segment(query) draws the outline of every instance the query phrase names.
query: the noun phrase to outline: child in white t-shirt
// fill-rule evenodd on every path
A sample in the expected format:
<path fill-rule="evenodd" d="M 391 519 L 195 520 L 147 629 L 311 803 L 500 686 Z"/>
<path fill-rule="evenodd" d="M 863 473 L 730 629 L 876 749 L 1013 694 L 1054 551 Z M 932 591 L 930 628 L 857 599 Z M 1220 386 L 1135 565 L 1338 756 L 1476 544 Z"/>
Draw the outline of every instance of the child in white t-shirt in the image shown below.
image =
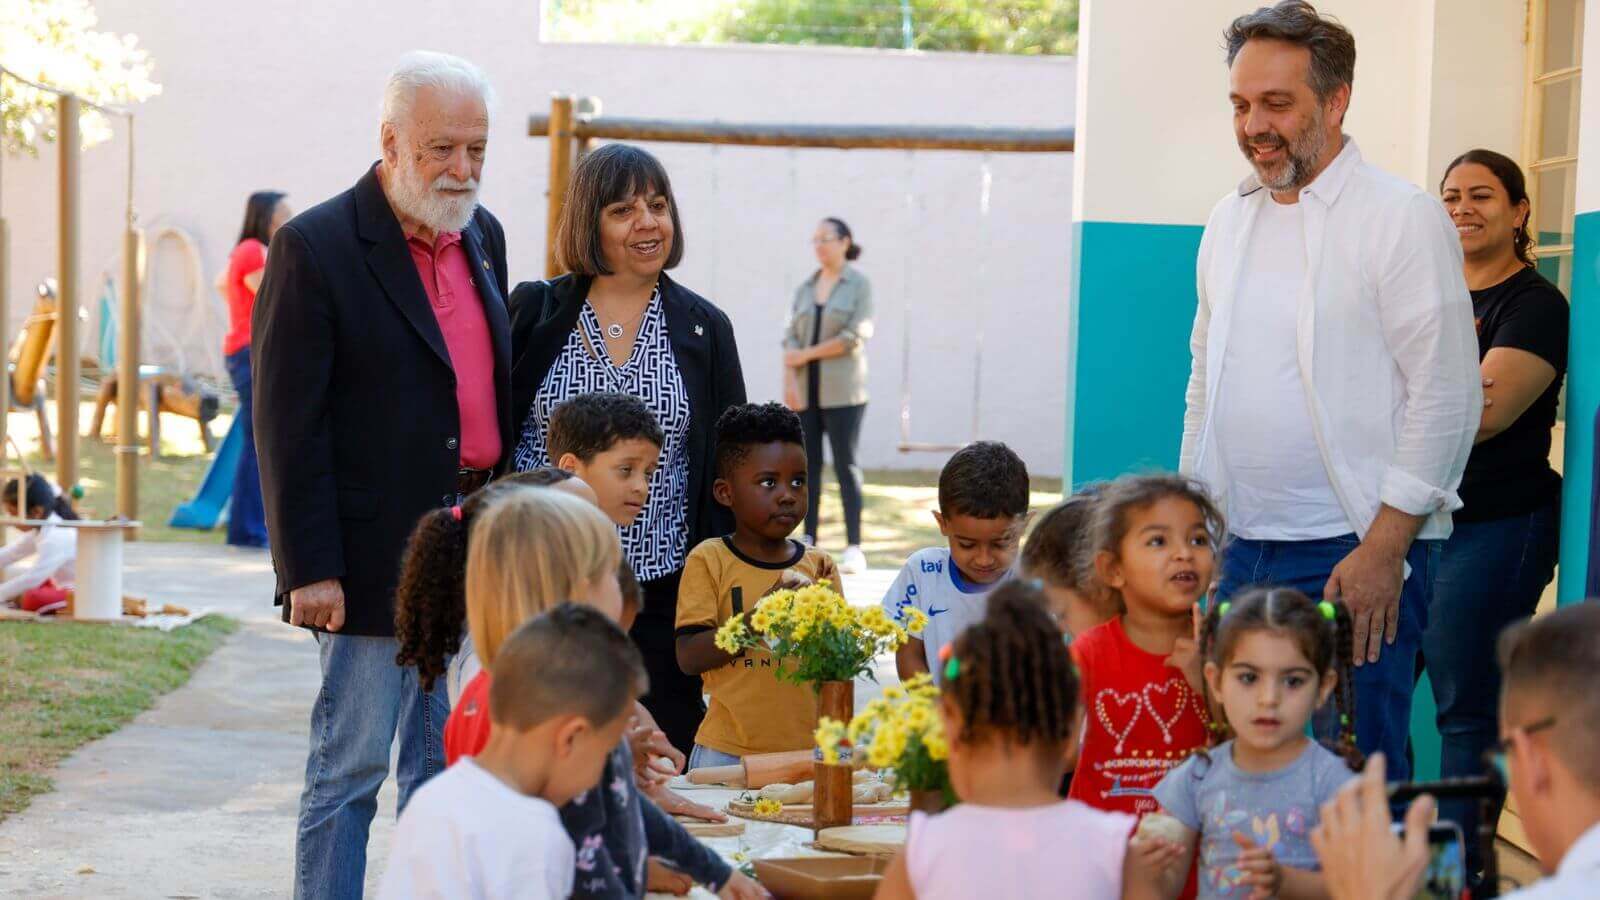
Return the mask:
<path fill-rule="evenodd" d="M 917 608 L 928 616 L 924 631 L 897 650 L 895 666 L 902 681 L 921 673 L 932 673 L 936 682 L 940 680 L 938 657 L 941 648 L 952 641 L 966 627 L 984 619 L 988 592 L 1009 577 L 1029 507 L 1029 481 L 1025 463 L 1004 443 L 986 441 L 973 443 L 955 453 L 941 470 L 938 488 L 939 510 L 933 514 L 949 547 L 927 548 L 912 555 L 883 598 L 882 605 L 893 618 L 904 623 L 906 607 Z"/>
<path fill-rule="evenodd" d="M 56 524 L 65 520 L 76 520 L 78 516 L 67 500 L 44 476 L 34 473 L 26 476 L 25 503 L 18 503 L 18 481 L 7 479 L 3 491 L 3 501 L 6 514 L 46 523 L 41 526 L 19 526 L 22 537 L 0 549 L 0 568 L 8 568 L 32 558 L 25 568 L 12 572 L 0 584 L 0 605 L 16 605 L 26 610 L 41 613 L 54 612 L 65 606 L 66 593 L 75 584 L 76 533 L 74 529 Z"/>
<path fill-rule="evenodd" d="M 465 758 L 418 789 L 401 817 L 379 895 L 384 900 L 419 898 L 565 898 L 573 892 L 576 852 L 556 809 L 597 784 L 609 754 L 618 744 L 648 680 L 640 656 L 627 637 L 601 610 L 565 603 L 523 625 L 500 648 L 492 668 L 489 711 L 493 725 L 486 745 L 474 758 Z"/>

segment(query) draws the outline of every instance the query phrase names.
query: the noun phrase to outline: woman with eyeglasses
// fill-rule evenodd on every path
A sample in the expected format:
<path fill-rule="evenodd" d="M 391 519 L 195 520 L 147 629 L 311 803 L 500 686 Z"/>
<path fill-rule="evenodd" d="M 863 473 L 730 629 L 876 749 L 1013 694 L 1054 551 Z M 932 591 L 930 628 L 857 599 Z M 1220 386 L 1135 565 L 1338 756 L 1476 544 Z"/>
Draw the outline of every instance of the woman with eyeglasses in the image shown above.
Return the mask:
<path fill-rule="evenodd" d="M 813 545 L 817 542 L 824 435 L 828 437 L 845 516 L 847 547 L 837 560 L 842 574 L 864 572 L 867 563 L 861 548 L 862 471 L 856 461 L 860 432 L 868 398 L 866 343 L 873 333 L 871 288 L 867 278 L 849 264 L 860 257 L 862 249 L 843 220 L 831 216 L 819 222 L 811 242 L 820 267 L 796 288 L 784 339 L 784 403 L 801 414 L 807 452 L 809 502 L 804 539 Z"/>

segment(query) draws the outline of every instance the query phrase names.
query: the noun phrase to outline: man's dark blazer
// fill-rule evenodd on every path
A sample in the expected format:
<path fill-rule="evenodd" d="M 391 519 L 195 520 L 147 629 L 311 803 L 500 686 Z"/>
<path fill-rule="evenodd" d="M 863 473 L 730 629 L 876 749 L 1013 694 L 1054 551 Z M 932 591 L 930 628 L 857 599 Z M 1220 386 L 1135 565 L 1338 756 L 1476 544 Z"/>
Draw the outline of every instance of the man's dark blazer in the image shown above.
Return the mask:
<path fill-rule="evenodd" d="M 374 167 L 351 189 L 296 216 L 274 234 L 252 316 L 253 418 L 278 602 L 288 620 L 287 594 L 293 589 L 330 578 L 341 579 L 345 600 L 344 635 L 393 635 L 393 599 L 403 547 L 418 518 L 430 509 L 454 504 L 459 464 L 459 410 L 450 355 L 398 220 L 386 198 Z M 511 451 L 510 322 L 505 302 L 508 281 L 503 230 L 495 217 L 480 207 L 461 236 L 491 335 L 503 455 Z"/>

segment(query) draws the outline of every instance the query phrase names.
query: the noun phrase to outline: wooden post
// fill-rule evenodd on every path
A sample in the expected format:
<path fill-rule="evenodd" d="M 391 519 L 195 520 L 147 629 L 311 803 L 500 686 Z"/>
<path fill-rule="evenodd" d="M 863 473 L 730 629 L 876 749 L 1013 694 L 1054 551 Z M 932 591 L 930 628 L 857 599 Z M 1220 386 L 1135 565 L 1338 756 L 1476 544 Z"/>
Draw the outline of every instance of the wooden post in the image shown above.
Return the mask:
<path fill-rule="evenodd" d="M 115 448 L 117 515 L 129 520 L 138 520 L 138 452 L 139 369 L 141 336 L 139 285 L 140 234 L 130 220 L 124 238 L 121 308 L 118 336 L 117 436 Z"/>
<path fill-rule="evenodd" d="M 565 203 L 571 175 L 573 152 L 573 97 L 566 95 L 553 95 L 549 120 L 549 135 L 550 169 L 546 245 L 546 278 L 552 278 L 562 273 L 554 252 L 559 223 Z"/>
<path fill-rule="evenodd" d="M 10 268 L 8 223 L 0 216 L 0 352 L 9 352 L 9 286 Z M 9 451 L 7 444 L 8 415 L 12 402 L 9 377 L 0 375 L 0 471 L 5 468 L 4 461 Z"/>
<path fill-rule="evenodd" d="M 79 100 L 70 94 L 58 97 L 57 120 L 59 214 L 58 229 L 58 306 L 56 328 L 57 421 L 58 441 L 56 468 L 58 486 L 64 491 L 71 491 L 78 481 L 78 424 L 79 356 L 78 336 L 79 282 L 78 255 L 80 180 L 80 161 Z"/>

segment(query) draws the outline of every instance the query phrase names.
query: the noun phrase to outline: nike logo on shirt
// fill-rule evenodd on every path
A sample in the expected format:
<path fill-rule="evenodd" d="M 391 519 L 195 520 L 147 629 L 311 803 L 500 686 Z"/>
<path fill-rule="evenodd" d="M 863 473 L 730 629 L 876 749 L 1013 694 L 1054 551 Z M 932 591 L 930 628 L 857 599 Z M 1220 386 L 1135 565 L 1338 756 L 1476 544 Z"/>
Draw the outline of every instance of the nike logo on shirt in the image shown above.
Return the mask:
<path fill-rule="evenodd" d="M 930 608 L 928 611 L 929 616 L 936 616 L 940 614 L 948 611 L 948 608 Z"/>

